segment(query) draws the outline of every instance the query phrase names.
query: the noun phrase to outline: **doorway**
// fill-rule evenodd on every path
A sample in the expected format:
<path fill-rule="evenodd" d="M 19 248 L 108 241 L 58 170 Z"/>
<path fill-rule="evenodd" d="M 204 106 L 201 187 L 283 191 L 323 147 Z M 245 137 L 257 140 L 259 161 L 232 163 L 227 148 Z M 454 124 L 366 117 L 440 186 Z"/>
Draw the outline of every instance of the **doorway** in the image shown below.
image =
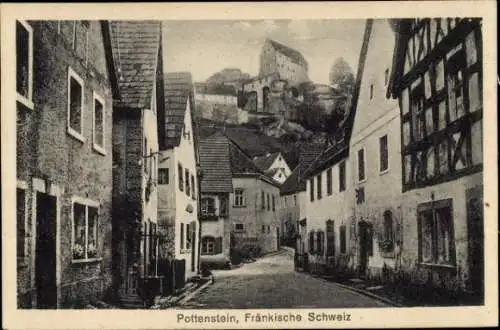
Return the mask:
<path fill-rule="evenodd" d="M 371 240 L 369 226 L 367 222 L 363 220 L 358 222 L 359 232 L 359 256 L 358 271 L 360 276 L 363 276 L 365 274 L 368 262 L 368 256 L 369 256 Z"/>
<path fill-rule="evenodd" d="M 279 252 L 280 248 L 280 232 L 278 226 L 276 229 L 277 245 L 277 249 Z"/>
<path fill-rule="evenodd" d="M 483 191 L 482 186 L 466 190 L 467 210 L 468 235 L 469 283 L 469 288 L 483 300 L 484 300 L 484 241 L 483 206 Z"/>
<path fill-rule="evenodd" d="M 37 308 L 44 309 L 53 309 L 57 308 L 56 262 L 56 234 L 57 198 L 43 193 L 37 192 L 36 219 L 36 235 L 35 268 L 35 281 L 37 300 Z"/>

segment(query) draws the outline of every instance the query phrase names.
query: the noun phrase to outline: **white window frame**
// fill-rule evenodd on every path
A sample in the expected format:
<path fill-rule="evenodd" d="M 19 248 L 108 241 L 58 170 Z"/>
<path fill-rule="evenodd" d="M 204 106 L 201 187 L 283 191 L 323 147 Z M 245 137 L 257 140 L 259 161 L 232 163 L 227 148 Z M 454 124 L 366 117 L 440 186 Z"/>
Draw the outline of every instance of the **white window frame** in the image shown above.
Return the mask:
<path fill-rule="evenodd" d="M 380 136 L 379 137 L 379 171 L 380 175 L 384 174 L 389 172 L 390 168 L 389 155 L 389 136 L 388 134 L 384 134 Z M 385 169 L 381 169 L 380 166 L 381 165 L 380 161 L 382 156 L 380 147 L 380 143 L 381 139 L 385 136 L 386 137 L 387 145 L 387 168 Z"/>
<path fill-rule="evenodd" d="M 238 207 L 242 207 L 246 206 L 246 201 L 244 195 L 244 191 L 246 191 L 242 188 L 235 188 L 234 193 L 234 206 Z M 237 191 L 241 191 L 241 202 L 239 205 L 237 202 Z"/>
<path fill-rule="evenodd" d="M 25 266 L 28 260 L 28 244 L 29 235 L 27 235 L 28 231 L 28 221 L 29 211 L 28 206 L 29 208 L 28 201 L 28 185 L 26 181 L 21 180 L 17 180 L 16 189 L 24 190 L 24 197 L 25 195 L 24 202 L 24 227 L 25 231 L 24 244 L 23 248 L 24 250 L 24 256 L 22 257 L 17 256 L 17 244 L 16 247 L 16 256 L 18 265 Z M 16 209 L 16 221 L 17 219 L 17 207 Z M 16 240 L 17 238 L 17 227 L 16 228 Z M 17 226 L 17 221 L 15 225 Z M 17 190 L 16 195 L 17 197 Z"/>
<path fill-rule="evenodd" d="M 83 135 L 84 120 L 85 98 L 85 88 L 83 79 L 70 67 L 68 67 L 67 86 L 67 133 L 76 139 L 82 142 L 82 143 L 86 141 Z M 71 78 L 75 79 L 81 86 L 82 92 L 81 109 L 81 113 L 80 132 L 78 132 L 71 127 L 70 122 L 70 98 L 71 82 Z"/>
<path fill-rule="evenodd" d="M 93 149 L 99 153 L 103 155 L 106 155 L 107 153 L 105 149 L 105 145 L 106 141 L 105 136 L 105 127 L 106 107 L 104 99 L 97 93 L 94 90 L 93 95 L 93 106 L 92 104 L 93 112 L 93 128 L 92 132 L 93 140 Z M 102 135 L 103 139 L 102 142 L 102 146 L 98 144 L 97 145 L 96 138 L 96 108 L 95 110 L 96 101 L 100 102 L 102 106 Z"/>
<path fill-rule="evenodd" d="M 17 101 L 24 105 L 26 107 L 32 110 L 34 109 L 33 96 L 33 28 L 24 20 L 16 20 L 28 31 L 28 43 L 29 47 L 28 54 L 28 70 L 29 68 L 28 77 L 28 97 L 23 96 L 17 92 L 17 80 L 16 83 L 16 89 Z M 17 78 L 17 71 L 16 73 L 16 80 Z M 16 64 L 16 70 L 17 68 L 17 62 Z"/>
<path fill-rule="evenodd" d="M 366 171 L 367 167 L 367 163 L 366 150 L 364 146 L 356 151 L 356 179 L 357 183 L 363 183 L 367 181 L 367 175 Z M 361 181 L 359 178 L 359 151 L 362 150 L 363 150 L 363 159 L 364 165 L 363 167 L 364 177 Z"/>
<path fill-rule="evenodd" d="M 72 263 L 82 263 L 102 260 L 98 249 L 96 257 L 88 258 L 88 250 L 85 251 L 85 258 L 79 259 L 74 259 L 73 255 L 73 251 L 75 242 L 75 235 L 74 228 L 75 224 L 74 217 L 74 207 L 75 203 L 85 206 L 85 248 L 88 249 L 88 233 L 89 229 L 88 224 L 88 208 L 92 207 L 97 209 L 97 240 L 99 239 L 99 235 L 100 213 L 100 206 L 98 202 L 88 199 L 75 196 L 71 198 L 71 253 Z M 96 247 L 98 247 L 98 243 Z"/>

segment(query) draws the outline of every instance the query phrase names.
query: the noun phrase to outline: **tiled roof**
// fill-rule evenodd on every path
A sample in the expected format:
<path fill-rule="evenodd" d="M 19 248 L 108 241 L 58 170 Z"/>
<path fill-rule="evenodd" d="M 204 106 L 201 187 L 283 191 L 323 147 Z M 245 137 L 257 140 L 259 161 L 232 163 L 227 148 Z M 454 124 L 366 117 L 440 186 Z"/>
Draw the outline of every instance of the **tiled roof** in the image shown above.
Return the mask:
<path fill-rule="evenodd" d="M 120 99 L 115 101 L 117 106 L 136 108 L 149 108 L 156 74 L 156 69 L 161 36 L 161 23 L 158 21 L 111 21 L 110 26 L 113 57 L 118 78 L 118 84 Z"/>
<path fill-rule="evenodd" d="M 318 144 L 314 143 L 306 143 L 301 145 L 300 150 L 299 163 L 281 187 L 280 193 L 283 195 L 294 193 L 300 191 L 304 191 L 306 188 L 305 182 L 303 179 L 303 175 L 306 170 L 322 152 L 324 149 L 324 147 Z"/>
<path fill-rule="evenodd" d="M 303 56 L 300 52 L 294 49 L 289 47 L 270 39 L 268 39 L 268 40 L 273 47 L 274 48 L 278 51 L 284 55 L 288 57 L 294 62 L 298 64 L 306 64 L 307 66 L 307 62 Z"/>
<path fill-rule="evenodd" d="M 166 132 L 165 137 L 165 144 L 166 148 L 174 147 L 179 145 L 182 132 L 188 99 L 192 110 L 194 101 L 193 92 L 193 86 L 191 74 L 187 72 L 174 72 L 172 73 L 166 73 L 164 77 L 165 112 L 165 117 L 163 125 Z"/>
<path fill-rule="evenodd" d="M 257 167 L 266 172 L 273 163 L 276 158 L 280 153 L 278 152 L 273 152 L 275 153 L 271 153 L 261 156 L 257 156 L 254 158 L 254 162 Z"/>
<path fill-rule="evenodd" d="M 264 174 L 253 162 L 250 157 L 243 152 L 237 145 L 231 142 L 230 144 L 231 166 L 231 170 L 233 175 L 244 174 Z"/>
<path fill-rule="evenodd" d="M 301 178 L 306 178 L 319 172 L 323 170 L 336 163 L 348 155 L 348 149 L 344 140 L 341 141 L 327 148 L 320 156 L 315 159 L 307 169 L 306 168 Z"/>
<path fill-rule="evenodd" d="M 203 176 L 200 183 L 201 192 L 224 193 L 233 191 L 229 143 L 228 139 L 219 132 L 207 138 L 201 139 L 199 142 L 199 149 L 200 165 L 203 171 Z"/>

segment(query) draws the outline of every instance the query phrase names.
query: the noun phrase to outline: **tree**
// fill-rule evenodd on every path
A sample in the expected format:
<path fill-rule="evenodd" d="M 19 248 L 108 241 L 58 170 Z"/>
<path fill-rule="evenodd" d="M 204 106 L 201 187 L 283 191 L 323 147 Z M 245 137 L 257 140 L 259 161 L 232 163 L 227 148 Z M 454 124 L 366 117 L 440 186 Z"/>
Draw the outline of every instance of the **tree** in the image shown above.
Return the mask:
<path fill-rule="evenodd" d="M 329 77 L 331 85 L 338 85 L 341 93 L 352 94 L 355 82 L 355 79 L 352 68 L 350 66 L 341 56 L 340 58 L 336 59 L 332 66 Z"/>

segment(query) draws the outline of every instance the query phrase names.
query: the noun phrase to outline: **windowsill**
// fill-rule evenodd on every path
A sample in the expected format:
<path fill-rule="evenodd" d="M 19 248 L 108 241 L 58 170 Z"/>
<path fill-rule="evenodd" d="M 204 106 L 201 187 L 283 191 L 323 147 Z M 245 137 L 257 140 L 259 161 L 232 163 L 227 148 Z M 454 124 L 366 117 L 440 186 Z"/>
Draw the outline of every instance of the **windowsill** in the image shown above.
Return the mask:
<path fill-rule="evenodd" d="M 70 127 L 67 128 L 67 133 L 74 138 L 83 143 L 85 143 L 85 139 L 82 134 L 79 133 Z"/>
<path fill-rule="evenodd" d="M 234 233 L 244 233 L 247 231 L 243 230 L 233 230 Z"/>
<path fill-rule="evenodd" d="M 74 259 L 72 260 L 72 264 L 83 264 L 94 263 L 102 261 L 102 259 L 100 256 L 99 258 L 95 258 L 81 259 Z"/>
<path fill-rule="evenodd" d="M 387 170 L 380 171 L 379 174 L 381 176 L 385 174 L 389 173 L 389 169 L 385 169 Z"/>
<path fill-rule="evenodd" d="M 233 205 L 233 208 L 245 208 L 248 206 L 244 205 Z"/>
<path fill-rule="evenodd" d="M 455 271 L 456 270 L 456 266 L 447 264 L 441 264 L 427 263 L 421 262 L 418 264 L 422 266 L 422 267 L 434 269 L 439 269 L 451 271 Z"/>
<path fill-rule="evenodd" d="M 18 93 L 17 94 L 17 98 L 16 98 L 19 103 L 20 103 L 25 107 L 31 110 L 35 109 L 34 108 L 34 104 L 33 102 L 22 95 Z"/>
<path fill-rule="evenodd" d="M 107 154 L 107 153 L 104 148 L 94 143 L 93 146 L 93 150 L 104 156 L 108 155 Z"/>

